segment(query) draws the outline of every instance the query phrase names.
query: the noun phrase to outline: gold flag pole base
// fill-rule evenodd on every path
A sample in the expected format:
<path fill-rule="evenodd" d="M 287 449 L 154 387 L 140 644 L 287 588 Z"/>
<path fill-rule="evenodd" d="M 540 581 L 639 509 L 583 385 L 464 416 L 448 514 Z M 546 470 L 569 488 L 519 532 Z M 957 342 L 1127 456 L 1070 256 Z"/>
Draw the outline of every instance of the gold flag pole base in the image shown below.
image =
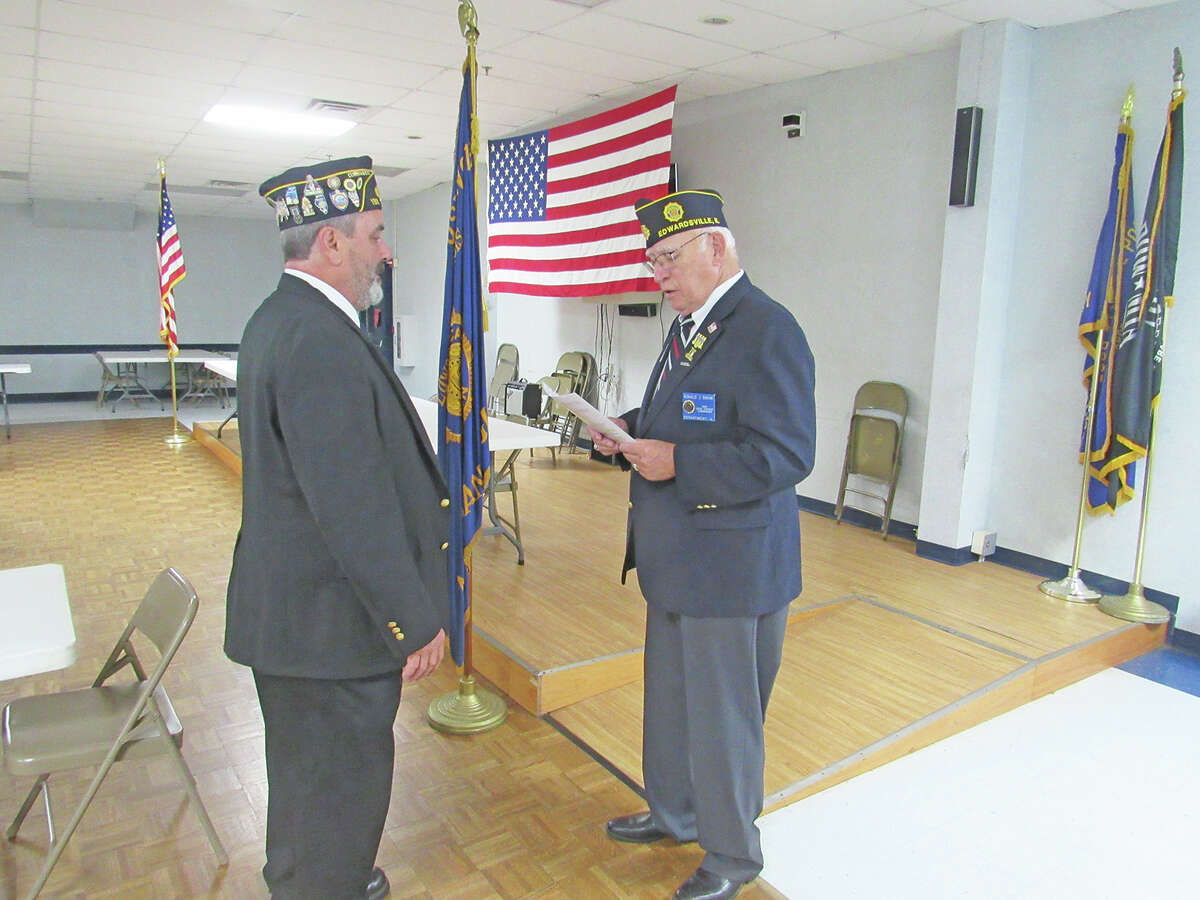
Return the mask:
<path fill-rule="evenodd" d="M 187 443 L 191 438 L 177 432 L 173 432 L 164 438 L 165 443 L 171 446 L 180 446 Z"/>
<path fill-rule="evenodd" d="M 478 689 L 473 675 L 465 675 L 460 678 L 458 690 L 441 696 L 430 703 L 427 713 L 427 719 L 430 725 L 437 730 L 453 734 L 474 734 L 488 731 L 498 726 L 505 720 L 508 710 L 506 703 L 502 698 L 486 690 Z"/>
<path fill-rule="evenodd" d="M 1160 604 L 1147 600 L 1140 585 L 1135 583 L 1130 585 L 1129 591 L 1124 595 L 1104 595 L 1099 602 L 1099 608 L 1111 616 L 1133 622 L 1148 624 L 1161 624 L 1170 621 L 1170 611 Z"/>
<path fill-rule="evenodd" d="M 1039 587 L 1042 592 L 1055 598 L 1072 602 L 1085 603 L 1093 603 L 1100 599 L 1101 594 L 1088 586 L 1078 575 L 1078 569 L 1070 571 L 1064 578 L 1056 581 L 1048 580 L 1041 583 Z"/>

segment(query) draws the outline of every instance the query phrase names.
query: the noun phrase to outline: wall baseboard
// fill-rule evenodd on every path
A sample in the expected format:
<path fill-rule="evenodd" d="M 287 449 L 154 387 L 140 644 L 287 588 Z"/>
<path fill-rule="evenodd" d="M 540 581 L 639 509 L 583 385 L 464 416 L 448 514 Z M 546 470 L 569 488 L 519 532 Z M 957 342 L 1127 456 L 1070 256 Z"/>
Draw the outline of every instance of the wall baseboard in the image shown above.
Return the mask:
<path fill-rule="evenodd" d="M 25 393 L 19 394 L 9 393 L 8 400 L 10 404 L 49 402 L 90 400 L 95 401 L 97 394 L 97 390 L 87 391 L 48 392 L 38 393 Z M 170 401 L 170 389 L 158 389 L 150 391 L 160 400 Z M 231 398 L 236 398 L 236 388 L 231 385 L 227 390 Z"/>
<path fill-rule="evenodd" d="M 877 532 L 881 531 L 882 517 L 849 506 L 844 507 L 842 521 Z M 813 498 L 796 495 L 799 508 L 827 518 L 834 518 L 836 509 L 835 504 Z M 889 523 L 888 532 L 889 536 L 896 536 L 909 540 L 916 540 L 916 525 L 892 519 Z"/>
<path fill-rule="evenodd" d="M 25 355 L 50 355 L 91 354 L 97 351 L 115 352 L 152 351 L 162 350 L 164 345 L 160 342 L 155 343 L 67 344 L 5 345 L 0 345 L 0 356 Z M 180 350 L 209 350 L 222 353 L 238 351 L 239 343 L 193 343 L 179 343 Z"/>

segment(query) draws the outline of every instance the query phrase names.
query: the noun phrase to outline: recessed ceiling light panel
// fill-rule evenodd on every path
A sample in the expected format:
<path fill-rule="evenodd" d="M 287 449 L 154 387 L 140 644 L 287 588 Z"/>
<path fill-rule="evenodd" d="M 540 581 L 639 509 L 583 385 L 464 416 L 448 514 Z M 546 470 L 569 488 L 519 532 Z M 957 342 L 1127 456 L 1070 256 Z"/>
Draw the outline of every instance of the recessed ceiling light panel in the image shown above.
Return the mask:
<path fill-rule="evenodd" d="M 316 137 L 334 137 L 345 133 L 358 124 L 352 120 L 325 115 L 305 114 L 286 112 L 263 107 L 217 104 L 203 117 L 206 122 L 247 131 L 264 132 L 285 136 L 298 135 Z"/>

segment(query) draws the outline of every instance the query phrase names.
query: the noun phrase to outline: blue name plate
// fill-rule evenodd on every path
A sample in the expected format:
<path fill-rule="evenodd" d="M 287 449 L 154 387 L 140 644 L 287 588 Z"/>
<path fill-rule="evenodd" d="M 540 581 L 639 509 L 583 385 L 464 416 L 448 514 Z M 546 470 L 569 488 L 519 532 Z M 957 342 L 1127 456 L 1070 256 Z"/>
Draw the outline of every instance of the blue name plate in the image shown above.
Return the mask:
<path fill-rule="evenodd" d="M 712 393 L 683 392 L 682 397 L 682 419 L 688 421 L 701 421 L 716 422 L 716 395 Z"/>

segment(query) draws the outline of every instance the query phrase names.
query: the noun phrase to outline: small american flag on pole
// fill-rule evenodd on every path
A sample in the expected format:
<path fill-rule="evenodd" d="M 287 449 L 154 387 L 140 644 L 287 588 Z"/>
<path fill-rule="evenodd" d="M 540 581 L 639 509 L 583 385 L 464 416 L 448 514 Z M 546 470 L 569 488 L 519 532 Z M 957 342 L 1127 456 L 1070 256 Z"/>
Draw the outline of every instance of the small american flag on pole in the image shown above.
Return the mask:
<path fill-rule="evenodd" d="M 675 85 L 656 94 L 578 121 L 537 132 L 489 142 L 489 217 L 488 240 L 489 286 L 490 292 L 564 298 L 608 295 L 634 291 L 658 291 L 658 287 L 645 266 L 645 244 L 634 211 L 635 201 L 663 197 L 668 189 Z"/>
<path fill-rule="evenodd" d="M 173 297 L 173 289 L 187 274 L 174 214 L 168 196 L 165 181 L 165 173 L 160 173 L 160 210 L 157 239 L 160 286 L 160 337 L 167 346 L 168 357 L 173 359 L 178 352 L 176 320 Z"/>

